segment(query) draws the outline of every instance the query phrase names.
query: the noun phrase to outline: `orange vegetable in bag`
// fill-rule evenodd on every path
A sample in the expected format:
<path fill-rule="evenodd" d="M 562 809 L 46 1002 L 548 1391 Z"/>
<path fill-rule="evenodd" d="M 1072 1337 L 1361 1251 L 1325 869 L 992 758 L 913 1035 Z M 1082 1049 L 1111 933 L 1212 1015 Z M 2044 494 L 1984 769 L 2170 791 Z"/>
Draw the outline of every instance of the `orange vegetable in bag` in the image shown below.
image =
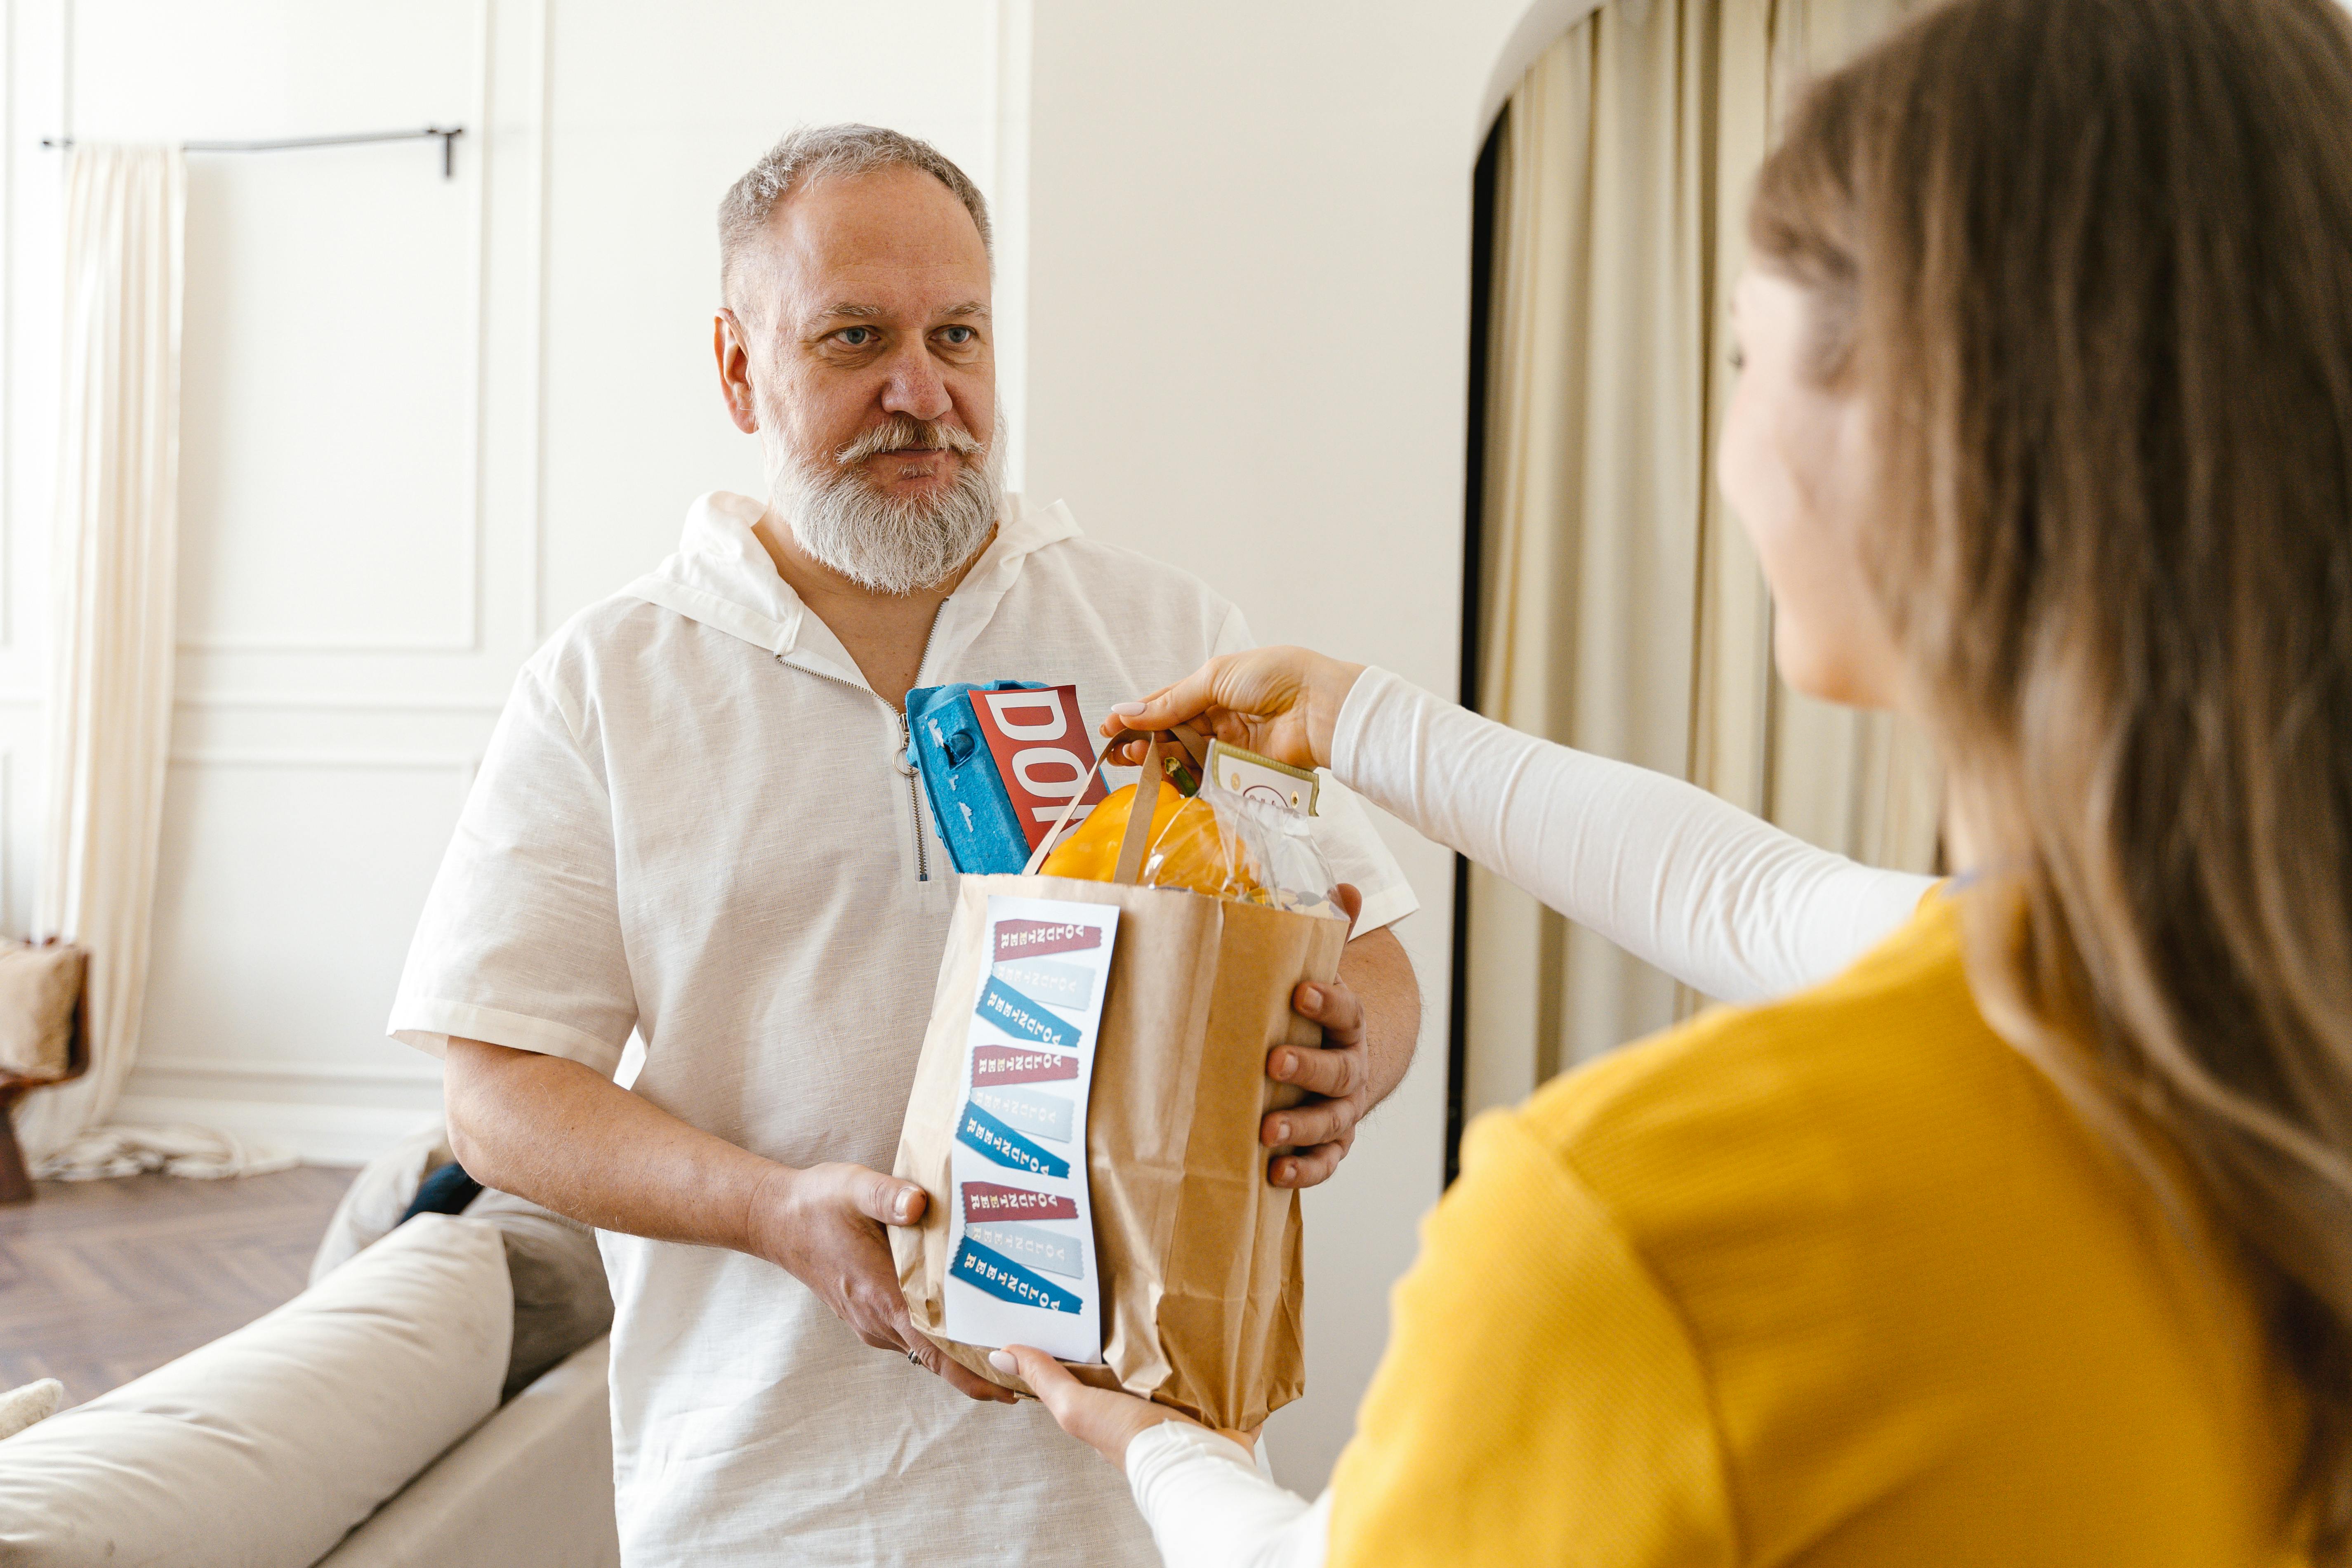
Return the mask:
<path fill-rule="evenodd" d="M 1118 853 L 1136 795 L 1136 785 L 1128 785 L 1112 793 L 1055 846 L 1040 868 L 1041 874 L 1108 882 L 1115 874 Z M 1162 781 L 1149 834 L 1155 840 L 1185 801 L 1175 787 Z"/>
<path fill-rule="evenodd" d="M 1238 860 L 1220 832 L 1213 809 L 1201 797 L 1187 798 L 1163 781 L 1150 828 L 1142 883 L 1181 888 L 1210 896 L 1268 902 L 1265 889 Z M 1113 793 L 1050 853 L 1041 868 L 1043 875 L 1111 881 L 1136 793 L 1132 784 Z"/>

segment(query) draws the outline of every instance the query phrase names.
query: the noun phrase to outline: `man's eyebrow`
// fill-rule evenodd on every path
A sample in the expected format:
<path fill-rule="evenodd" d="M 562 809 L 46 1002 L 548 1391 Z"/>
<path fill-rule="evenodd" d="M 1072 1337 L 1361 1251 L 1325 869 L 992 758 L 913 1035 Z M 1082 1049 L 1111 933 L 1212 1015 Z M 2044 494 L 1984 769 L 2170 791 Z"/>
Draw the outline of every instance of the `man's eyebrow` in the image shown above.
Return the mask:
<path fill-rule="evenodd" d="M 965 301 L 948 307 L 941 312 L 942 316 L 950 318 L 972 318 L 990 319 L 992 313 L 987 304 L 976 300 Z"/>
<path fill-rule="evenodd" d="M 875 319 L 888 314 L 882 306 L 849 301 L 836 302 L 819 314 L 821 320 L 840 317 L 857 319 Z"/>

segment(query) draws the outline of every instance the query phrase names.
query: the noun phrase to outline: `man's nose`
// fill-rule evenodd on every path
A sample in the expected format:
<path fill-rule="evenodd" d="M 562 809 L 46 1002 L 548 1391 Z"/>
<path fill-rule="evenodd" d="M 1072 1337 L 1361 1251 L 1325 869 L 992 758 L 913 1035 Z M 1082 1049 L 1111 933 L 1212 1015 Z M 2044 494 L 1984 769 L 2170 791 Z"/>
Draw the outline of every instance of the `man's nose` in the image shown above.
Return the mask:
<path fill-rule="evenodd" d="M 926 344 L 911 343 L 903 347 L 887 366 L 887 377 L 881 395 L 884 411 L 928 421 L 940 420 L 952 409 L 952 400 Z"/>

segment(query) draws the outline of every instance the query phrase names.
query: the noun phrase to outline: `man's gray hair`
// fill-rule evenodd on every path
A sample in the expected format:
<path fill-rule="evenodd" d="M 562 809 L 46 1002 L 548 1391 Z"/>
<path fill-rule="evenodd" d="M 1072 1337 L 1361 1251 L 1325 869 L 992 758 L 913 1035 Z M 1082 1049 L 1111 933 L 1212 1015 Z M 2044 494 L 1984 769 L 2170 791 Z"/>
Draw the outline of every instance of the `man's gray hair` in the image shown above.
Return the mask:
<path fill-rule="evenodd" d="M 895 167 L 912 168 L 935 177 L 961 202 L 975 224 L 985 250 L 992 256 L 991 227 L 984 196 L 958 166 L 927 142 L 886 128 L 856 123 L 797 128 L 784 136 L 728 191 L 718 210 L 722 300 L 727 297 L 739 255 L 758 242 L 778 205 L 803 182 L 826 175 L 856 175 Z"/>

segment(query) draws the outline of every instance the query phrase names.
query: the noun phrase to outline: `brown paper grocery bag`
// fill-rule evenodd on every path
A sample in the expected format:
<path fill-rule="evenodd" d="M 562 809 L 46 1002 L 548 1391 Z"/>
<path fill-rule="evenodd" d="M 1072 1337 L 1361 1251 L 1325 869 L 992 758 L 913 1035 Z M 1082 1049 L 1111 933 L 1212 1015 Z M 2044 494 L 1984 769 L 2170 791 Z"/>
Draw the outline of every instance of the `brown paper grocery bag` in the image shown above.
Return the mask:
<path fill-rule="evenodd" d="M 1071 1365 L 1081 1380 L 1151 1398 L 1215 1427 L 1251 1429 L 1304 1392 L 1302 1239 L 1298 1194 L 1269 1184 L 1259 1130 L 1265 1111 L 1297 1096 L 1264 1077 L 1267 1054 L 1278 1045 L 1318 1046 L 1320 1032 L 1290 1008 L 1297 984 L 1334 979 L 1349 929 L 1345 920 L 1292 912 L 1176 889 L 1027 875 L 963 877 L 894 1171 L 930 1194 L 922 1226 L 890 1231 L 903 1291 L 916 1326 L 976 1374 L 1027 1393 L 1026 1384 L 989 1366 L 986 1351 L 944 1336 L 952 1137 L 964 1096 L 963 1049 L 982 968 L 991 961 L 986 902 L 991 894 L 1115 905 L 1120 908 L 1087 1110 L 1087 1161 L 1102 1309 L 1104 1365 Z"/>

